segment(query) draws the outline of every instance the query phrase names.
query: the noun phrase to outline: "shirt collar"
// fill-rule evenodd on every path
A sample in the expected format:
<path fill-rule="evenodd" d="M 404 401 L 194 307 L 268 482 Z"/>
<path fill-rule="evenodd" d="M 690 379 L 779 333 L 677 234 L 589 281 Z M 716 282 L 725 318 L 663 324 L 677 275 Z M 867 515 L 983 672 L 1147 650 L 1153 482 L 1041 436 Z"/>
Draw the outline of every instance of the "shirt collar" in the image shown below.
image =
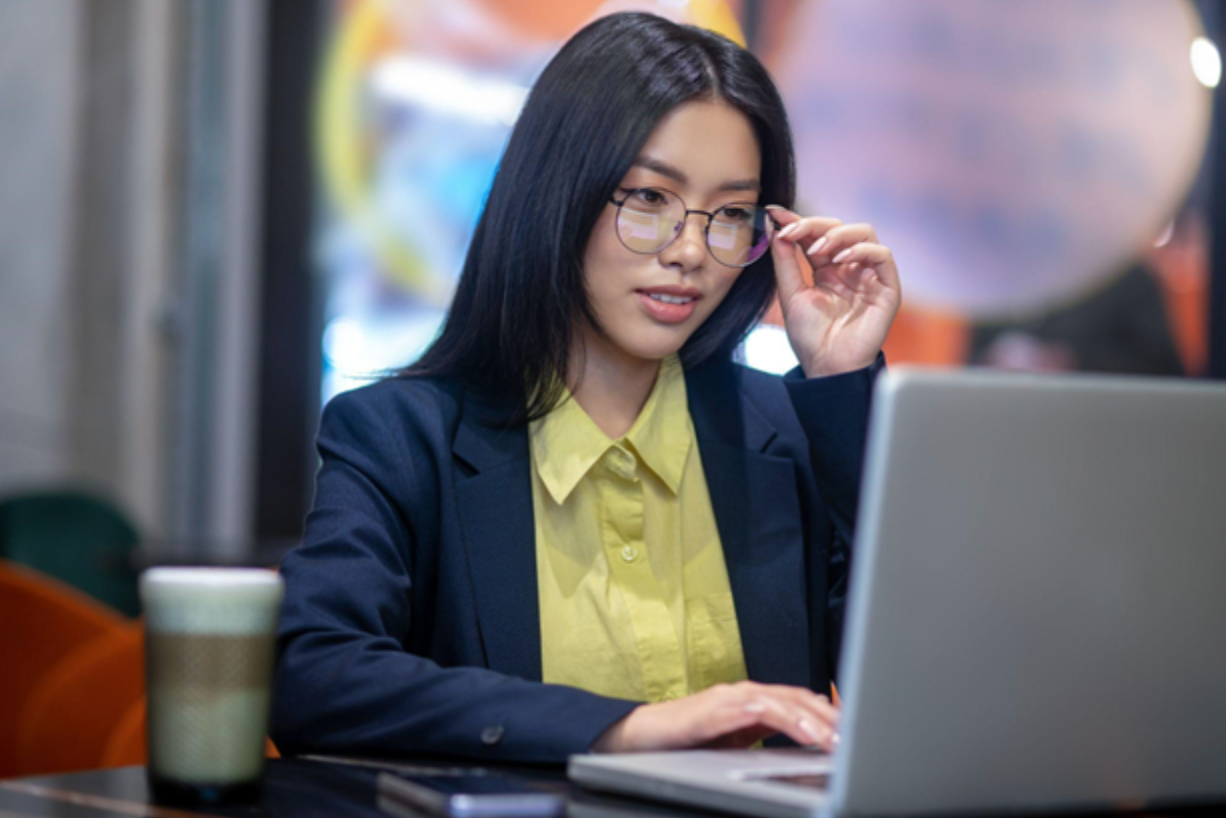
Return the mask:
<path fill-rule="evenodd" d="M 688 402 L 683 369 L 676 355 L 671 355 L 663 361 L 654 387 L 642 412 L 625 437 L 642 460 L 661 480 L 674 495 L 678 492 L 694 434 L 688 410 Z"/>
<path fill-rule="evenodd" d="M 662 362 L 653 388 L 639 416 L 622 440 L 653 471 L 674 495 L 678 492 L 693 435 L 689 414 L 683 369 L 676 355 L 671 355 Z M 566 391 L 562 403 L 544 417 L 532 422 L 529 429 L 534 467 L 555 502 L 561 505 L 591 468 L 615 442 L 608 437 Z"/>

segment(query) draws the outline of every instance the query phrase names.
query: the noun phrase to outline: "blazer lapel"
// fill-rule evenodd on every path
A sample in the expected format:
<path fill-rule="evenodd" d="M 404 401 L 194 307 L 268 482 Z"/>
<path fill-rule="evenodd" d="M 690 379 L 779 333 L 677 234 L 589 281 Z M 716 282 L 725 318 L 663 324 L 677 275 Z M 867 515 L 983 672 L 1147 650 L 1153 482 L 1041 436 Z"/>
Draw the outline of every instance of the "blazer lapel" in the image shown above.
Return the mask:
<path fill-rule="evenodd" d="M 534 681 L 541 681 L 541 653 L 534 522 L 527 429 L 525 423 L 507 430 L 501 422 L 505 416 L 495 407 L 467 392 L 452 452 L 476 473 L 466 477 L 457 471 L 456 492 L 474 591 L 479 623 L 488 666 L 493 670 Z"/>
<path fill-rule="evenodd" d="M 804 542 L 793 461 L 764 453 L 777 434 L 773 425 L 741 390 L 733 366 L 714 362 L 686 371 L 689 406 L 729 574 L 748 673 L 752 680 L 810 687 L 810 640 L 806 599 Z"/>

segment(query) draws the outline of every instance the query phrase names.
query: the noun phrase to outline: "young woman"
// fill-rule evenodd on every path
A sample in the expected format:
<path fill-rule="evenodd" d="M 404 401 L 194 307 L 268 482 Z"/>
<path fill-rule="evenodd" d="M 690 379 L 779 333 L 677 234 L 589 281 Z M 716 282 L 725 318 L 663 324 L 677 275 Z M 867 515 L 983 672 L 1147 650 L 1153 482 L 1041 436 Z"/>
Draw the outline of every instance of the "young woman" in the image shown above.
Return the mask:
<path fill-rule="evenodd" d="M 834 746 L 839 714 L 827 698 L 836 663 L 871 382 L 901 296 L 896 266 L 870 226 L 794 214 L 794 155 L 784 108 L 768 74 L 751 54 L 717 35 L 640 13 L 601 18 L 574 36 L 542 73 L 513 132 L 473 239 L 445 330 L 420 362 L 394 378 L 342 395 L 326 408 L 317 440 L 323 463 L 304 541 L 282 564 L 288 589 L 281 628 L 272 735 L 283 752 L 430 754 L 558 762 L 573 752 L 749 745 L 778 734 L 804 745 Z M 799 369 L 780 379 L 732 364 L 731 353 L 778 290 Z"/>

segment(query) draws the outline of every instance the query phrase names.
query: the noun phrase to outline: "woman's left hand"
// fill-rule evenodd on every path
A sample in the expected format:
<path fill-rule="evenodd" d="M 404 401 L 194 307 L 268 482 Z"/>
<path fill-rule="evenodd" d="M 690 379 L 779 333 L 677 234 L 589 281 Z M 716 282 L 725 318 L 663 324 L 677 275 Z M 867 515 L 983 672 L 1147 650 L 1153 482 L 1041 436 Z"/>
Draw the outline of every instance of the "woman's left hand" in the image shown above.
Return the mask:
<path fill-rule="evenodd" d="M 772 240 L 772 252 L 784 321 L 789 340 L 807 377 L 834 375 L 866 367 L 874 363 L 901 303 L 901 288 L 897 269 L 891 250 L 880 244 L 871 224 L 844 224 L 835 218 L 803 217 L 784 208 L 772 205 L 769 212 L 782 227 Z M 814 283 L 807 283 L 800 264 L 808 264 Z"/>

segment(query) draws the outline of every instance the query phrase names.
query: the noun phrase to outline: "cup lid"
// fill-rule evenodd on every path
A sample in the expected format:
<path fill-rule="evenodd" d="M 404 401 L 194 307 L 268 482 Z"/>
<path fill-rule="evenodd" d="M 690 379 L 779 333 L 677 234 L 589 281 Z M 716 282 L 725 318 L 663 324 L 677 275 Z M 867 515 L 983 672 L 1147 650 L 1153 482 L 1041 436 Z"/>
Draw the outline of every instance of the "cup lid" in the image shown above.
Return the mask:
<path fill-rule="evenodd" d="M 184 567 L 153 567 L 142 572 L 140 581 L 142 585 L 208 586 L 213 587 L 225 586 L 280 585 L 282 581 L 278 573 L 272 569 L 253 568 Z"/>

